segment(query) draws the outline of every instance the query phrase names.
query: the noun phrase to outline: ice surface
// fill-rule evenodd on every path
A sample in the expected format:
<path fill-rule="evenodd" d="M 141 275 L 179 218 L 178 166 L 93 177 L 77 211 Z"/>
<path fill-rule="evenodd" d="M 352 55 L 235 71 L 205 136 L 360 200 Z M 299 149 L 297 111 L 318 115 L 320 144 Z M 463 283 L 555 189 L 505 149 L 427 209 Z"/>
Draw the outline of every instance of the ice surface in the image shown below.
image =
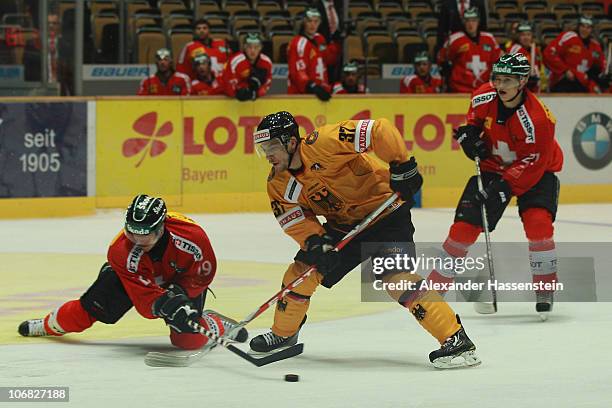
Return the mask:
<path fill-rule="evenodd" d="M 299 339 L 305 343 L 304 355 L 258 369 L 219 347 L 189 368 L 153 368 L 145 366 L 142 359 L 147 351 L 171 350 L 167 336 L 130 336 L 130 322 L 158 327 L 159 323 L 133 317 L 116 328 L 122 335 L 109 339 L 113 326 L 88 334 L 75 334 L 59 339 L 24 339 L 14 335 L 15 323 L 37 310 L 33 308 L 0 316 L 0 327 L 6 332 L 0 339 L 0 386 L 70 386 L 71 407 L 158 407 L 162 406 L 241 407 L 543 407 L 612 407 L 610 384 L 612 358 L 607 347 L 612 334 L 612 303 L 557 303 L 549 322 L 540 322 L 531 303 L 501 304 L 498 315 L 478 316 L 469 304 L 454 304 L 484 364 L 476 368 L 439 371 L 431 367 L 426 355 L 438 345 L 414 320 L 407 311 L 389 304 L 385 312 L 371 304 L 359 305 L 358 295 L 349 298 L 347 290 L 340 287 L 314 294 L 311 314 L 320 313 L 323 320 L 306 324 Z M 62 254 L 53 262 L 91 255 L 103 260 L 108 243 L 121 227 L 121 211 L 106 211 L 91 217 L 0 221 L 1 271 L 0 304 L 9 305 L 22 294 L 44 293 L 53 277 L 46 275 L 49 254 Z M 271 214 L 239 214 L 235 215 L 193 215 L 206 229 L 221 260 L 242 262 L 228 265 L 246 265 L 250 262 L 280 265 L 270 280 L 280 280 L 284 263 L 291 261 L 297 246 L 283 234 Z M 560 207 L 555 232 L 557 241 L 612 241 L 612 205 L 568 205 Z M 454 216 L 452 210 L 420 209 L 412 211 L 417 241 L 442 241 Z M 491 238 L 496 241 L 522 241 L 525 237 L 515 208 L 510 208 Z M 236 289 L 244 292 L 249 312 L 273 293 L 246 285 Z M 25 270 L 6 269 L 7 261 L 21 254 L 40 254 L 40 265 L 34 255 Z M 317 310 L 317 298 L 359 311 L 357 317 L 330 307 Z M 299 383 L 283 382 L 286 373 L 300 374 Z M 231 271 L 249 279 L 249 270 Z M 19 403 L 18 407 L 45 405 Z"/>

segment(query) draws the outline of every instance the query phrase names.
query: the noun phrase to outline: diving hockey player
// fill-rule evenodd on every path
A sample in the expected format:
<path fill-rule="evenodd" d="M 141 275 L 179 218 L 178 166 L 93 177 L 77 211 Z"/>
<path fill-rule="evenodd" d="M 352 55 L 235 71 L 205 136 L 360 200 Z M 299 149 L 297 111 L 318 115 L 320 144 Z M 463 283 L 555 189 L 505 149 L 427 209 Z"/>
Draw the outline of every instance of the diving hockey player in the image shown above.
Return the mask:
<path fill-rule="evenodd" d="M 206 293 L 216 273 L 216 258 L 208 238 L 203 229 L 192 220 L 178 213 L 168 213 L 163 199 L 144 195 L 137 195 L 127 209 L 124 228 L 111 243 L 107 255 L 107 261 L 102 267 L 96 280 L 80 298 L 66 302 L 43 318 L 24 321 L 17 330 L 22 336 L 61 336 L 67 333 L 83 332 L 97 321 L 107 324 L 114 324 L 134 305 L 140 315 L 148 319 L 162 318 L 170 328 L 170 339 L 172 344 L 181 349 L 200 349 L 208 343 L 208 338 L 193 330 L 187 323 L 192 320 L 219 336 L 234 327 L 235 322 L 211 311 L 203 311 Z M 249 334 L 242 327 L 233 339 L 244 342 Z M 207 346 L 212 349 L 212 342 Z"/>

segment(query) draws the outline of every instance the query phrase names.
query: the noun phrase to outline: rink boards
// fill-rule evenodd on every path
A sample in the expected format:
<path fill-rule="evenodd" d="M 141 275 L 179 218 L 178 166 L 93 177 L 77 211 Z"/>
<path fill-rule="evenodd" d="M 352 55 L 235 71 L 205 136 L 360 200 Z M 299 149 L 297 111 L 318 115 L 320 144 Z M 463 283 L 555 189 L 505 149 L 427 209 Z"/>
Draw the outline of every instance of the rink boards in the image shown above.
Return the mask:
<path fill-rule="evenodd" d="M 262 115 L 280 110 L 294 112 L 304 137 L 318 126 L 346 119 L 388 118 L 401 132 L 408 148 L 417 159 L 425 181 L 422 193 L 422 206 L 427 207 L 453 207 L 466 181 L 473 173 L 473 163 L 466 159 L 452 136 L 452 129 L 463 123 L 469 102 L 467 95 L 423 96 L 371 95 L 358 97 L 339 97 L 326 104 L 306 97 L 268 97 L 253 103 L 241 103 L 223 98 L 108 98 L 57 100 L 0 101 L 0 105 L 7 114 L 0 124 L 0 145 L 8 154 L 1 158 L 3 169 L 0 186 L 0 217 L 51 216 L 90 213 L 96 208 L 122 208 L 134 193 L 148 192 L 161 195 L 175 208 L 191 212 L 230 212 L 269 211 L 269 205 L 265 191 L 265 181 L 269 171 L 267 162 L 255 154 L 251 136 Z M 556 136 L 565 154 L 564 170 L 559 174 L 562 184 L 561 203 L 612 202 L 612 123 L 610 97 L 554 97 L 544 96 L 543 100 L 557 121 Z"/>

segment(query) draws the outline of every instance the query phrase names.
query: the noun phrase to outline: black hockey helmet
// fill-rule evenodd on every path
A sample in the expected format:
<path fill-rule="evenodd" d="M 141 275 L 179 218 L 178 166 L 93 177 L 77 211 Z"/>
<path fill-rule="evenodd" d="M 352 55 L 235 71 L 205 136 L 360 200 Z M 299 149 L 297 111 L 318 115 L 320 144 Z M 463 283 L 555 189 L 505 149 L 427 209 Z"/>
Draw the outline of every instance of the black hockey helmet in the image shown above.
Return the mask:
<path fill-rule="evenodd" d="M 125 228 L 128 232 L 139 235 L 145 235 L 158 230 L 163 226 L 167 211 L 166 205 L 163 199 L 158 197 L 153 197 L 143 194 L 135 197 L 126 212 Z"/>
<path fill-rule="evenodd" d="M 300 140 L 299 131 L 299 127 L 293 115 L 286 111 L 281 111 L 276 113 L 270 114 L 264 117 L 257 127 L 257 131 L 253 134 L 255 146 L 256 145 L 275 138 L 279 139 L 284 146 L 286 146 L 292 136 Z"/>

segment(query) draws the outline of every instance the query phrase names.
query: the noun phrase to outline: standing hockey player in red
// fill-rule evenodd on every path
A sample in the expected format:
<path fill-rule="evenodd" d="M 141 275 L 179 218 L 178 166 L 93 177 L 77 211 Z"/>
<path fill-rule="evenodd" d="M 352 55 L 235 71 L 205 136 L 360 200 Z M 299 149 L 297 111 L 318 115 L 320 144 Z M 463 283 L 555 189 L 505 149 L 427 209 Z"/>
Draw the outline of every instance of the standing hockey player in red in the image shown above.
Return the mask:
<path fill-rule="evenodd" d="M 516 41 L 511 44 L 508 48 L 508 53 L 511 54 L 520 53 L 526 56 L 531 66 L 531 69 L 527 85 L 527 88 L 531 91 L 537 93 L 540 91 L 540 87 L 539 83 L 540 79 L 540 70 L 542 66 L 542 58 L 541 51 L 534 39 L 532 26 L 527 22 L 521 22 L 516 29 Z"/>
<path fill-rule="evenodd" d="M 208 21 L 204 19 L 198 19 L 193 25 L 194 35 L 193 40 L 185 45 L 179 56 L 177 67 L 177 71 L 189 76 L 192 80 L 197 77 L 193 69 L 193 60 L 197 55 L 206 54 L 211 58 L 211 70 L 218 76 L 222 75 L 225 64 L 228 58 L 229 50 L 225 40 L 221 39 L 214 39 L 210 37 L 210 27 Z"/>
<path fill-rule="evenodd" d="M 593 20 L 586 16 L 580 16 L 578 23 L 577 30 L 562 33 L 544 49 L 544 62 L 551 71 L 550 82 L 550 91 L 555 92 L 580 92 L 601 93 L 606 90 L 609 85 L 609 76 L 604 74 L 606 63 L 604 54 L 600 43 L 591 36 L 593 29 Z"/>
<path fill-rule="evenodd" d="M 167 213 L 166 205 L 161 198 L 139 195 L 134 198 L 126 213 L 124 230 L 117 235 L 108 249 L 107 260 L 94 283 L 80 298 L 66 302 L 43 318 L 24 321 L 17 329 L 22 336 L 61 336 L 67 333 L 83 332 L 97 321 L 107 324 L 114 324 L 134 305 L 140 315 L 148 319 L 162 318 L 170 328 L 170 339 L 172 344 L 182 349 L 199 349 L 208 343 L 208 338 L 194 331 L 188 324 L 192 319 L 219 336 L 233 327 L 234 322 L 212 311 L 203 311 L 206 292 L 216 273 L 216 258 L 208 238 L 203 229 L 192 220 L 178 213 Z M 241 329 L 234 339 L 245 342 L 248 335 L 245 329 Z"/>
<path fill-rule="evenodd" d="M 400 93 L 424 93 L 428 94 L 441 92 L 443 84 L 442 79 L 439 75 L 431 75 L 431 62 L 427 51 L 423 51 L 416 54 L 414 62 L 415 73 L 407 76 L 402 79 L 400 83 Z"/>
<path fill-rule="evenodd" d="M 563 154 L 555 138 L 555 118 L 545 106 L 526 86 L 530 70 L 530 63 L 522 53 L 504 55 L 493 65 L 493 81 L 482 86 L 473 93 L 467 116 L 467 125 L 459 127 L 453 135 L 471 161 L 477 156 L 481 159 L 481 167 L 484 192 L 479 192 L 476 175 L 470 178 L 459 201 L 453 224 L 443 245 L 446 256 L 463 258 L 482 231 L 481 204 L 485 204 L 488 217 L 489 229 L 493 230 L 501 217 L 512 196 L 517 196 L 518 209 L 529 245 L 529 256 L 534 283 L 551 283 L 557 280 L 557 259 L 553 234 L 553 227 L 558 205 L 559 181 L 555 173 L 561 170 L 563 162 Z M 541 313 L 551 312 L 553 303 L 553 291 L 536 291 L 536 310 Z M 446 270 L 433 270 L 428 279 L 434 282 L 451 283 L 456 273 L 450 268 Z"/>
<path fill-rule="evenodd" d="M 344 65 L 342 71 L 342 80 L 334 84 L 333 89 L 333 94 L 366 94 L 366 89 L 364 84 L 360 83 L 359 67 L 356 62 L 351 62 Z"/>
<path fill-rule="evenodd" d="M 269 57 L 262 53 L 262 42 L 258 33 L 250 33 L 246 36 L 242 52 L 237 53 L 231 57 L 224 70 L 224 79 L 227 85 L 226 90 L 227 96 L 236 98 L 241 101 L 254 100 L 265 95 L 269 89 L 272 82 L 272 63 Z"/>
<path fill-rule="evenodd" d="M 319 285 L 330 289 L 362 262 L 372 257 L 380 258 L 385 262 L 405 248 L 398 248 L 399 242 L 413 242 L 414 227 L 411 220 L 411 209 L 414 194 L 418 192 L 423 181 L 414 158 L 409 153 L 399 132 L 387 119 L 369 120 L 347 120 L 322 126 L 302 140 L 296 120 L 289 112 L 283 111 L 268 115 L 262 120 L 253 136 L 256 147 L 273 166 L 268 179 L 267 188 L 272 210 L 282 229 L 300 245 L 300 249 L 282 278 L 283 286 L 293 281 L 312 265 L 317 269 L 278 301 L 271 331 L 253 338 L 250 343 L 251 351 L 259 353 L 276 351 L 296 344 L 300 328 L 304 323 L 312 296 Z M 449 368 L 481 364 L 474 345 L 467 335 L 458 317 L 436 291 L 422 288 L 423 278 L 402 267 L 381 272 L 376 280 L 393 286 L 385 288 L 390 297 L 412 313 L 420 325 L 439 341 L 441 347 L 429 354 L 430 361 L 438 368 Z M 389 199 L 394 192 L 401 196 L 390 206 L 396 208 L 392 213 L 387 209 L 378 219 L 339 251 L 331 250 L 341 238 L 372 211 Z M 394 287 L 397 282 L 414 282 L 414 287 Z M 316 216 L 324 216 L 327 222 L 322 226 Z M 372 251 L 363 249 L 362 244 L 373 244 Z"/>
<path fill-rule="evenodd" d="M 321 15 L 317 9 L 308 9 L 305 13 L 302 32 L 293 38 L 287 49 L 289 74 L 288 79 L 288 94 L 303 94 L 307 93 L 314 94 L 322 101 L 328 101 L 331 97 L 331 88 L 328 77 L 327 65 L 335 65 L 338 58 L 339 48 L 335 42 L 326 43 L 325 38 L 317 32 L 321 21 Z"/>
<path fill-rule="evenodd" d="M 156 51 L 156 58 L 157 72 L 142 80 L 138 91 L 138 95 L 189 95 L 190 91 L 190 79 L 185 75 L 174 71 L 172 57 L 170 52 L 167 48 L 163 48 Z"/>
<path fill-rule="evenodd" d="M 197 77 L 191 83 L 191 95 L 224 95 L 226 85 L 221 77 L 217 77 L 212 71 L 211 66 L 211 61 L 207 54 L 202 54 L 197 56 L 193 59 L 194 69 Z"/>
<path fill-rule="evenodd" d="M 480 19 L 477 8 L 470 8 L 463 14 L 464 30 L 453 33 L 448 39 L 438 55 L 438 62 L 446 72 L 450 71 L 450 76 L 446 78 L 450 91 L 457 93 L 470 93 L 489 80 L 492 64 L 498 59 L 502 52 L 494 36 L 490 33 L 479 30 Z"/>

